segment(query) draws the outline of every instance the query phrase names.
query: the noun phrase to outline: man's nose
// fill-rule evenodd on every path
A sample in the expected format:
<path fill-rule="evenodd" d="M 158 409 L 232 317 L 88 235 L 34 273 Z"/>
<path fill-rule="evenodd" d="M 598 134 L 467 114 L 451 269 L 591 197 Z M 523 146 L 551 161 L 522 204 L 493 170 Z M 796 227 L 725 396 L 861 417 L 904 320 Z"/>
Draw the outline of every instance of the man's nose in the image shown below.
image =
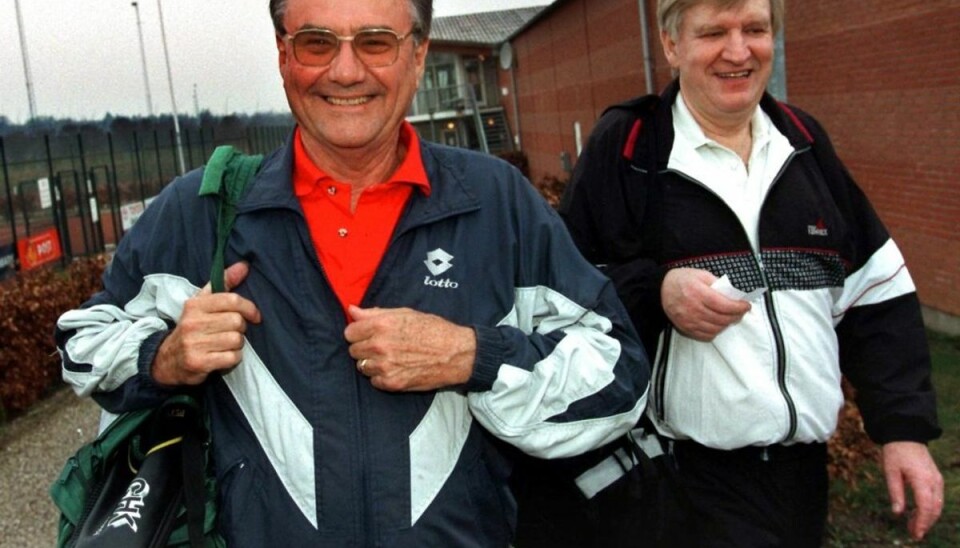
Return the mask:
<path fill-rule="evenodd" d="M 745 62 L 751 57 L 752 53 L 750 49 L 748 41 L 743 33 L 739 31 L 735 31 L 728 34 L 723 52 L 724 58 L 729 61 L 735 63 L 741 63 Z"/>
<path fill-rule="evenodd" d="M 341 40 L 337 54 L 331 62 L 328 72 L 328 77 L 333 81 L 343 84 L 347 84 L 354 83 L 362 78 L 365 73 L 366 67 L 357 55 L 354 49 L 352 41 Z"/>

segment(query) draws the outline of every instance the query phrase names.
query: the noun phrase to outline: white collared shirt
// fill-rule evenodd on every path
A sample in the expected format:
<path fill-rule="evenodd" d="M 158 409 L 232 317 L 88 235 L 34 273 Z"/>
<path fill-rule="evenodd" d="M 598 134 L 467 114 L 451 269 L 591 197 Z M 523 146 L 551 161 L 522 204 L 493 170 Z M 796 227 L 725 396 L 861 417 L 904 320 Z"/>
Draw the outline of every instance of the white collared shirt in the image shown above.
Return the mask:
<path fill-rule="evenodd" d="M 752 145 L 748 167 L 734 151 L 707 137 L 688 109 L 681 92 L 672 108 L 675 137 L 668 164 L 669 169 L 678 171 L 694 179 L 720 197 L 735 213 L 743 225 L 754 250 L 758 249 L 758 225 L 761 207 L 768 190 L 785 162 L 794 150 L 785 136 L 775 127 L 767 114 L 757 107 L 751 120 L 752 136 Z"/>

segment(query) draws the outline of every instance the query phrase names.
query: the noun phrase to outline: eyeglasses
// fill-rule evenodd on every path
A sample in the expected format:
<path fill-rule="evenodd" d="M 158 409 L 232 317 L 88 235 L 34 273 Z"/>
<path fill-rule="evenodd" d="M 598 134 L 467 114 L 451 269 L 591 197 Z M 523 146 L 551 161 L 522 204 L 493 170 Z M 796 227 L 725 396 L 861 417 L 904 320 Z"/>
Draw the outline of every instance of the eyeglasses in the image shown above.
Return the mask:
<path fill-rule="evenodd" d="M 354 53 L 366 67 L 375 68 L 390 66 L 398 60 L 401 42 L 411 36 L 418 34 L 419 30 L 415 26 L 408 34 L 401 35 L 389 29 L 368 29 L 360 31 L 351 36 L 340 36 L 329 30 L 309 28 L 285 35 L 284 39 L 289 40 L 292 45 L 294 57 L 301 64 L 314 67 L 327 67 L 339 54 L 341 42 L 351 42 Z"/>

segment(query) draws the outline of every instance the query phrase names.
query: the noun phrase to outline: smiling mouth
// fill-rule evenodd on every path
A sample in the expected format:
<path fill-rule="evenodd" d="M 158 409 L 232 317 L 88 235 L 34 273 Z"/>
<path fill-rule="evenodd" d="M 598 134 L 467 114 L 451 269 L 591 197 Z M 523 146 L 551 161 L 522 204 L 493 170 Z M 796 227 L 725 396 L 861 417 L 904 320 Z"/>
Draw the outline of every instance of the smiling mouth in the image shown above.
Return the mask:
<path fill-rule="evenodd" d="M 717 76 L 723 79 L 732 79 L 745 78 L 751 75 L 751 70 L 745 70 L 743 71 L 733 72 L 717 73 Z"/>
<path fill-rule="evenodd" d="M 347 98 L 343 98 L 330 96 L 326 96 L 325 100 L 329 103 L 336 106 L 359 106 L 367 103 L 373 98 L 370 96 L 366 96 Z"/>

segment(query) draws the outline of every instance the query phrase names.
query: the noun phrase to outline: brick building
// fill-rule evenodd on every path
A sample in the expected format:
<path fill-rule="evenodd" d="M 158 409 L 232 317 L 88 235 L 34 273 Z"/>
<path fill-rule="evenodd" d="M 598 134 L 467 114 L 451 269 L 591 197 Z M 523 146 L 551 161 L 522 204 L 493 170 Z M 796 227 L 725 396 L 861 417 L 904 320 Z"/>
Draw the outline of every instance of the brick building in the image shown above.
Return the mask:
<path fill-rule="evenodd" d="M 918 288 L 928 325 L 943 332 L 960 333 L 960 88 L 960 3 L 955 0 L 899 1 L 787 0 L 787 12 L 777 79 L 786 100 L 814 114 L 829 131 L 841 157 L 874 204 L 903 251 Z M 565 177 L 600 113 L 608 105 L 651 90 L 659 91 L 671 80 L 670 71 L 660 49 L 653 0 L 557 0 L 512 35 L 497 51 L 501 54 L 499 77 L 505 112 L 516 143 L 528 157 L 533 180 L 548 176 Z"/>
<path fill-rule="evenodd" d="M 512 134 L 506 124 L 505 108 L 498 82 L 497 61 L 494 54 L 505 40 L 540 12 L 540 8 L 524 8 L 438 18 L 434 20 L 431 32 L 431 44 L 417 95 L 407 114 L 407 118 L 424 138 L 449 145 L 475 149 L 490 153 L 500 153 L 514 149 Z"/>

